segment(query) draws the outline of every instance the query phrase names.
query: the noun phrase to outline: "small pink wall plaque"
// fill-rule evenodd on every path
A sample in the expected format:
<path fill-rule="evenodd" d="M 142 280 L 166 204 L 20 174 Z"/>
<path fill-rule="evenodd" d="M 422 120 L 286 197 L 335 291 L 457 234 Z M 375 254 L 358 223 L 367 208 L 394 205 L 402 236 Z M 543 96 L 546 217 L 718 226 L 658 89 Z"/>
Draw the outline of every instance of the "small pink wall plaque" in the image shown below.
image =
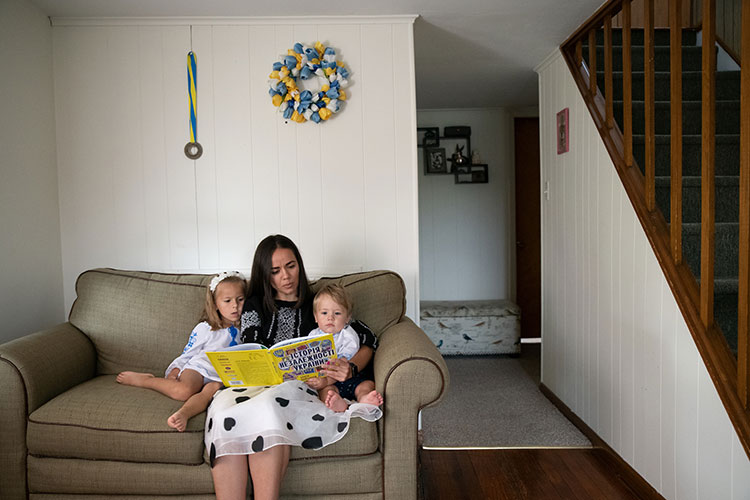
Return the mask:
<path fill-rule="evenodd" d="M 556 129 L 557 147 L 557 154 L 562 154 L 569 151 L 569 108 L 565 108 L 557 113 Z"/>

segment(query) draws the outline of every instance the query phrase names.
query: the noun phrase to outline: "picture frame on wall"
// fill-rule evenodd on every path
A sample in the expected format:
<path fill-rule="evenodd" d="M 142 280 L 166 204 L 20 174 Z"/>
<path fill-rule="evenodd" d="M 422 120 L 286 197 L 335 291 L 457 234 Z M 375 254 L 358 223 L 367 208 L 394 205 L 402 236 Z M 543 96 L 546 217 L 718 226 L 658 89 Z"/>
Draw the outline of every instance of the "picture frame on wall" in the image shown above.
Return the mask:
<path fill-rule="evenodd" d="M 468 171 L 463 173 L 455 173 L 455 184 L 475 184 L 488 183 L 488 164 L 471 164 Z"/>
<path fill-rule="evenodd" d="M 425 148 L 424 159 L 424 168 L 425 174 L 447 174 L 448 172 L 445 149 L 443 148 Z"/>
<path fill-rule="evenodd" d="M 557 113 L 556 133 L 557 141 L 557 154 L 562 154 L 569 151 L 569 108 L 565 108 Z"/>
<path fill-rule="evenodd" d="M 434 148 L 440 146 L 440 140 L 439 127 L 418 127 L 417 130 L 417 144 L 419 148 Z"/>

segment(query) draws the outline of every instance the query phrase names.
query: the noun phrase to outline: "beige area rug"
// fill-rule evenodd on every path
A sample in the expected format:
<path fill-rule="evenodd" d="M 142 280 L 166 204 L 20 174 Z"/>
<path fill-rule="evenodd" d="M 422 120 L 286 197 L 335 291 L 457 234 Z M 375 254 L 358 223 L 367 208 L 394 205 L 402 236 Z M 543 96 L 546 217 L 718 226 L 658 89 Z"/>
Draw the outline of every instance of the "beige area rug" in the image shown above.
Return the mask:
<path fill-rule="evenodd" d="M 454 356 L 445 358 L 450 374 L 450 384 L 447 394 L 437 407 L 422 410 L 423 447 L 428 448 L 503 447 L 591 447 L 590 441 L 539 391 L 535 373 L 522 358 L 502 356 Z"/>

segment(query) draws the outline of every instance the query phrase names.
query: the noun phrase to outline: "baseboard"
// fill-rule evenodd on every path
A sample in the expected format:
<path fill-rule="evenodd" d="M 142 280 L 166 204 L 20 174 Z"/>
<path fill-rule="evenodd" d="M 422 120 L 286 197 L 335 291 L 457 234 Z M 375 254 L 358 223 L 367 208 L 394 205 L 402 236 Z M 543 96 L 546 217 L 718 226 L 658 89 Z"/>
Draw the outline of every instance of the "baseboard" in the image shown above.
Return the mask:
<path fill-rule="evenodd" d="M 665 500 L 662 496 L 634 469 L 613 449 L 548 388 L 543 383 L 539 385 L 540 391 L 559 409 L 561 413 L 587 437 L 595 448 L 602 451 L 602 458 L 608 462 L 611 469 L 633 492 L 638 498 L 646 500 Z"/>

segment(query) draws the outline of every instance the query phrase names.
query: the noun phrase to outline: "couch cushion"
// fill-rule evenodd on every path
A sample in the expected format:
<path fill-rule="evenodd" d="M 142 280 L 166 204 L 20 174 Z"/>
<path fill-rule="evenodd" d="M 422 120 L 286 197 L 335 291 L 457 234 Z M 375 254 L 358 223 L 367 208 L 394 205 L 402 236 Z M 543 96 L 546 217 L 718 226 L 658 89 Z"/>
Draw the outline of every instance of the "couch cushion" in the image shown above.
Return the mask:
<path fill-rule="evenodd" d="M 31 454 L 41 456 L 88 459 L 183 464 L 203 464 L 203 428 L 205 420 L 205 412 L 191 419 L 185 432 L 180 433 L 167 426 L 166 419 L 183 404 L 151 390 L 117 384 L 113 375 L 97 377 L 73 388 L 51 400 L 30 415 L 27 433 L 27 446 Z"/>
<path fill-rule="evenodd" d="M 161 375 L 173 359 L 182 351 L 193 328 L 198 322 L 205 301 L 205 288 L 212 275 L 171 274 L 124 271 L 109 269 L 95 269 L 81 274 L 76 284 L 77 298 L 70 313 L 70 322 L 92 340 L 97 352 L 97 366 L 99 374 L 115 374 L 125 370 L 143 371 Z"/>
<path fill-rule="evenodd" d="M 203 438 L 204 434 L 205 412 L 191 419 L 185 432 L 181 433 L 168 427 L 165 420 L 183 404 L 151 390 L 117 384 L 113 375 L 98 377 L 73 388 L 50 401 L 31 414 L 27 431 L 27 443 L 30 454 L 37 456 L 84 459 L 195 465 L 203 463 L 205 459 Z M 347 435 L 336 443 L 317 451 L 294 447 L 291 459 L 301 459 L 367 455 L 378 451 L 377 425 L 355 418 Z"/>

